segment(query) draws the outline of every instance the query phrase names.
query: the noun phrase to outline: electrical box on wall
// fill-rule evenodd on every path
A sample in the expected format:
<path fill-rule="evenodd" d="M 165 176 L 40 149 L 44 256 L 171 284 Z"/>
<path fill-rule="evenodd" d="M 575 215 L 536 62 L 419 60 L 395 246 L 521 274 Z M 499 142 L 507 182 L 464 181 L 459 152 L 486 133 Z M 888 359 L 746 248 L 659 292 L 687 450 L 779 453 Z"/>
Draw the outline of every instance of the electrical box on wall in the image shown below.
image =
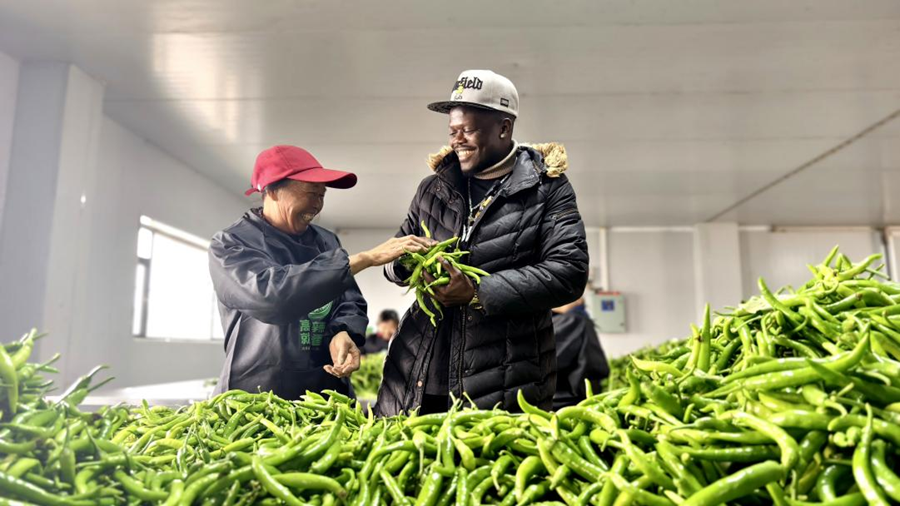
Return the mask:
<path fill-rule="evenodd" d="M 625 304 L 623 295 L 618 292 L 611 292 L 597 291 L 592 298 L 592 302 L 591 313 L 600 333 L 622 333 L 626 332 Z"/>

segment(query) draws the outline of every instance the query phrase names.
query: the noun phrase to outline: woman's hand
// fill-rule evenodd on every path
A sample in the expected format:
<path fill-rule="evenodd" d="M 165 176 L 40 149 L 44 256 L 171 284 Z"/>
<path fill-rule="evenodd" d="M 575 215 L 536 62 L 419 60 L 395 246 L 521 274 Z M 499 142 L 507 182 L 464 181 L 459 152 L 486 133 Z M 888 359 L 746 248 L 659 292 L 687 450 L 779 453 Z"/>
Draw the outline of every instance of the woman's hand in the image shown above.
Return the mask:
<path fill-rule="evenodd" d="M 426 251 L 437 242 L 432 239 L 410 235 L 405 237 L 392 238 L 370 250 L 350 256 L 350 268 L 353 275 L 369 267 L 384 265 L 393 261 L 399 258 L 407 252 L 421 252 Z"/>
<path fill-rule="evenodd" d="M 360 352 L 359 350 L 347 332 L 343 331 L 335 335 L 331 340 L 329 346 L 329 350 L 333 361 L 333 365 L 325 365 L 324 368 L 328 373 L 333 375 L 338 378 L 343 378 L 348 377 L 360 367 Z"/>

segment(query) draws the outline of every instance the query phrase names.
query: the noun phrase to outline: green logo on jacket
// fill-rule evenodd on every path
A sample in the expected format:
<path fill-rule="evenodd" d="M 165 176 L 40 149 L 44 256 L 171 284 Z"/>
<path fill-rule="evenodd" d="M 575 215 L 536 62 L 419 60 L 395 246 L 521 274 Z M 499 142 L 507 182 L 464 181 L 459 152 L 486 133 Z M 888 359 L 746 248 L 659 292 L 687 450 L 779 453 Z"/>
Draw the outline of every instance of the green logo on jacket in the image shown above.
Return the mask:
<path fill-rule="evenodd" d="M 323 341 L 326 328 L 326 318 L 330 315 L 334 302 L 330 302 L 325 305 L 309 313 L 306 319 L 300 320 L 300 341 L 303 349 L 317 348 L 320 347 Z"/>

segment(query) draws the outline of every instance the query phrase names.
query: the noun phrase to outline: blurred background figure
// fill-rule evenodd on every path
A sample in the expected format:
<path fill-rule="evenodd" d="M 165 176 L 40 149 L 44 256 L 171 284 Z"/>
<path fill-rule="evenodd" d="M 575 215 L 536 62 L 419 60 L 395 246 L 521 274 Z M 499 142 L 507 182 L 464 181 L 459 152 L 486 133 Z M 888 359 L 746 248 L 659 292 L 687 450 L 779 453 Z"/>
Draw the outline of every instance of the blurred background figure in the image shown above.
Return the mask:
<path fill-rule="evenodd" d="M 585 398 L 585 379 L 590 380 L 594 392 L 601 392 L 601 382 L 609 376 L 609 366 L 596 331 L 594 323 L 586 311 L 584 298 L 582 297 L 570 304 L 553 309 L 552 323 L 556 337 L 557 365 L 557 387 L 553 402 L 554 410 L 576 404 Z"/>
<path fill-rule="evenodd" d="M 377 353 L 382 351 L 386 351 L 398 328 L 399 324 L 399 317 L 397 311 L 390 309 L 385 309 L 380 314 L 377 323 L 376 332 L 367 336 L 366 341 L 361 351 L 362 355 Z"/>

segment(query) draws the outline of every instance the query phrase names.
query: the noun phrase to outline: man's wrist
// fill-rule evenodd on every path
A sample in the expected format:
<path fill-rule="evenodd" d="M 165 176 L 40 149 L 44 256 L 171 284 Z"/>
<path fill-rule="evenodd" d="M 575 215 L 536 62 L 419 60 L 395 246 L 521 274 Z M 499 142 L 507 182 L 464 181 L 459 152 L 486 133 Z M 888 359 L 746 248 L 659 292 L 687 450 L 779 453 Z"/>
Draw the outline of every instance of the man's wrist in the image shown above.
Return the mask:
<path fill-rule="evenodd" d="M 397 259 L 385 265 L 385 270 L 388 280 L 397 283 L 403 283 L 412 275 L 412 270 L 408 269 Z"/>

